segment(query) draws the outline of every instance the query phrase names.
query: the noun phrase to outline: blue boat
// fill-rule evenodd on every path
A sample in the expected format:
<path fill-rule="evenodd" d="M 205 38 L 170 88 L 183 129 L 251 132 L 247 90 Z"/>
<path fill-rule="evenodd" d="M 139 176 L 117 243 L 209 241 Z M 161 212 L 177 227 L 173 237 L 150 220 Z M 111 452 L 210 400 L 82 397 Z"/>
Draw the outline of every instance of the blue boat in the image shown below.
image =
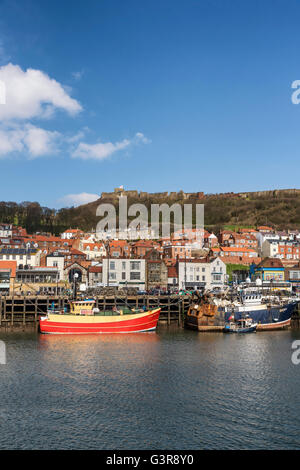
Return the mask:
<path fill-rule="evenodd" d="M 229 306 L 225 307 L 225 321 L 228 322 L 230 317 L 233 315 L 235 321 L 241 320 L 246 314 L 252 319 L 254 323 L 257 323 L 257 330 L 267 330 L 284 329 L 289 327 L 291 317 L 297 305 L 298 301 L 293 301 L 280 305 L 272 305 L 262 302 L 262 295 L 256 292 L 244 292 L 240 302 L 236 302 Z"/>
<path fill-rule="evenodd" d="M 257 327 L 257 323 L 254 323 L 252 319 L 247 315 L 242 318 L 238 320 L 234 320 L 233 316 L 230 317 L 229 322 L 225 324 L 223 331 L 225 333 L 236 333 L 240 334 L 249 333 L 255 332 Z"/>

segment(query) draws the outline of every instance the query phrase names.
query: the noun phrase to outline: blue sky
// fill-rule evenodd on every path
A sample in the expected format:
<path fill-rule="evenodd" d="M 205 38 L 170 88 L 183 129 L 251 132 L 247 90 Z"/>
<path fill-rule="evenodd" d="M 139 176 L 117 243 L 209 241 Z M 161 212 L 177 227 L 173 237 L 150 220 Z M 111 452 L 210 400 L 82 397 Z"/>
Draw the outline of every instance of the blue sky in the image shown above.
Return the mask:
<path fill-rule="evenodd" d="M 299 27 L 300 5 L 296 0 L 284 1 L 189 0 L 183 1 L 97 0 L 75 1 L 0 0 L 0 80 L 6 82 L 6 104 L 0 104 L 0 199 L 17 201 L 32 200 L 51 207 L 59 207 L 86 200 L 94 196 L 75 196 L 80 194 L 97 195 L 123 184 L 126 188 L 150 191 L 202 191 L 210 193 L 299 187 L 300 105 L 291 104 L 292 82 L 300 78 L 300 34 Z"/>

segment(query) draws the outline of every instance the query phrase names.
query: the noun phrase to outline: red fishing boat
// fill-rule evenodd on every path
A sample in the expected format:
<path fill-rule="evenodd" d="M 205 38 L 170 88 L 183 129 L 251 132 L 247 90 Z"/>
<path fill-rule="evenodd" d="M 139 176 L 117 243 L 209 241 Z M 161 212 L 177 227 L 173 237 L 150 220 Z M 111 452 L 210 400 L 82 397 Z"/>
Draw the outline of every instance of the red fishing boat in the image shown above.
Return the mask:
<path fill-rule="evenodd" d="M 118 333 L 133 333 L 151 331 L 156 329 L 161 309 L 157 308 L 146 312 L 142 309 L 116 309 L 109 311 L 99 311 L 95 306 L 95 300 L 84 300 L 80 301 L 70 301 L 70 312 L 67 313 L 63 310 L 49 310 L 46 316 L 40 318 L 40 333 L 57 334 L 87 334 Z"/>

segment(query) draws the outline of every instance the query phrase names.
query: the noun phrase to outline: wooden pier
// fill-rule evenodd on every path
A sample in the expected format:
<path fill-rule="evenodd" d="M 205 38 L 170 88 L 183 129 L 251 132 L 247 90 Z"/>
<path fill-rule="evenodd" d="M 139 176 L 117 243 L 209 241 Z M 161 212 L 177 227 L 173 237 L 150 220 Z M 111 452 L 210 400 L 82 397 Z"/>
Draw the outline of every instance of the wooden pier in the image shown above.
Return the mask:
<path fill-rule="evenodd" d="M 0 297 L 0 331 L 21 329 L 25 330 L 30 329 L 37 330 L 40 316 L 46 315 L 47 310 L 54 306 L 55 309 L 62 309 L 69 306 L 69 297 L 52 295 L 54 296 L 4 296 Z M 160 307 L 161 311 L 159 320 L 159 324 L 184 326 L 184 319 L 188 309 L 190 301 L 190 297 L 186 296 L 173 296 L 163 295 L 159 296 L 143 295 L 138 296 L 130 296 L 126 297 L 122 296 L 102 296 L 94 297 L 96 302 L 95 306 L 101 310 L 110 310 L 114 307 L 121 308 L 126 306 L 132 308 L 141 308 L 145 306 L 148 310 Z M 300 303 L 297 309 L 293 315 L 291 321 L 291 329 L 300 329 Z"/>
<path fill-rule="evenodd" d="M 6 330 L 23 329 L 37 329 L 40 316 L 44 316 L 48 309 L 54 305 L 54 309 L 62 309 L 69 306 L 69 297 L 54 296 L 12 296 L 0 297 L 0 331 Z M 119 297 L 117 296 L 101 296 L 95 297 L 96 304 L 94 305 L 101 310 L 110 310 L 115 306 L 119 308 L 127 306 L 131 308 L 141 308 L 146 306 L 148 310 L 156 308 L 160 305 L 161 311 L 159 322 L 161 324 L 176 324 L 182 328 L 184 324 L 184 317 L 189 305 L 190 298 L 186 296 L 170 296 L 164 295 L 158 296 L 142 295 L 138 296 Z"/>

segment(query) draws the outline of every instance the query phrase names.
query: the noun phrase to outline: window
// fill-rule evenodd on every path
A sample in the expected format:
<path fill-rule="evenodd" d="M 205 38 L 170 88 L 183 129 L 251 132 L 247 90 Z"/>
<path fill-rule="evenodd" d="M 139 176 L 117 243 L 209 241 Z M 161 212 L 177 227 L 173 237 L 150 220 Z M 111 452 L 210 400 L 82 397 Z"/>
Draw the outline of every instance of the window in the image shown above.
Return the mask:
<path fill-rule="evenodd" d="M 112 280 L 116 280 L 116 273 L 114 272 L 110 272 L 109 275 L 109 279 Z"/>
<path fill-rule="evenodd" d="M 53 262 L 53 267 L 58 267 L 58 262 L 56 261 Z"/>
<path fill-rule="evenodd" d="M 122 261 L 122 270 L 126 270 L 126 262 L 124 261 Z"/>
<path fill-rule="evenodd" d="M 126 273 L 124 272 L 122 272 L 122 280 L 125 280 L 126 278 Z"/>
<path fill-rule="evenodd" d="M 130 280 L 140 280 L 140 272 L 131 272 L 130 275 Z"/>
<path fill-rule="evenodd" d="M 140 270 L 141 262 L 139 261 L 131 261 L 130 264 L 130 269 L 133 270 Z"/>
<path fill-rule="evenodd" d="M 115 270 L 115 262 L 114 261 L 110 261 L 109 269 L 111 270 Z"/>

